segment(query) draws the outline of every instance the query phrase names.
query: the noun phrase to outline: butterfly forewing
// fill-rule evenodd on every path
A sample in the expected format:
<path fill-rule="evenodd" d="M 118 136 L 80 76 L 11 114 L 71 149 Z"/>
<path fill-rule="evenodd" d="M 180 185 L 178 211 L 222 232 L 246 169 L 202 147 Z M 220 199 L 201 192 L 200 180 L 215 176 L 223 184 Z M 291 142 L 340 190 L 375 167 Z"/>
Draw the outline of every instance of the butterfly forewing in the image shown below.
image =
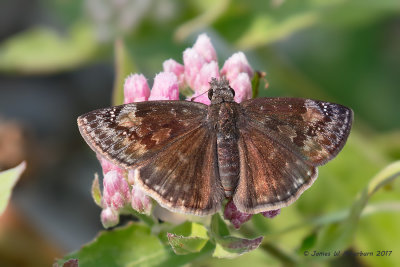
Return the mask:
<path fill-rule="evenodd" d="M 140 102 L 97 110 L 78 117 L 78 123 L 81 134 L 92 149 L 115 164 L 132 172 L 136 182 L 151 196 L 166 208 L 175 211 L 200 215 L 212 214 L 220 208 L 224 199 L 233 197 L 234 202 L 240 211 L 248 213 L 255 213 L 287 206 L 298 198 L 303 191 L 310 187 L 317 177 L 316 167 L 325 163 L 337 155 L 344 145 L 349 134 L 352 122 L 353 114 L 351 110 L 343 106 L 326 102 L 296 98 L 260 98 L 247 100 L 239 104 L 234 102 L 232 90 L 227 80 L 223 77 L 221 80 L 213 79 L 210 85 L 211 106 L 189 101 L 154 101 Z"/>
<path fill-rule="evenodd" d="M 255 213 L 267 210 L 276 209 L 289 205 L 299 197 L 306 189 L 310 187 L 317 177 L 317 171 L 316 166 L 324 164 L 338 153 L 346 142 L 351 126 L 353 114 L 351 110 L 343 106 L 326 102 L 295 98 L 260 98 L 250 99 L 240 104 L 242 108 L 237 123 L 240 134 L 238 143 L 240 158 L 240 175 L 239 182 L 234 195 L 234 201 L 239 210 L 248 213 Z"/>
<path fill-rule="evenodd" d="M 124 105 L 101 109 L 83 115 L 78 118 L 78 124 L 81 134 L 92 149 L 112 162 L 125 168 L 131 168 L 148 160 L 161 150 L 165 150 L 170 144 L 183 135 L 205 123 L 205 119 L 207 112 L 207 106 L 199 103 L 184 101 L 149 101 L 128 104 Z"/>
<path fill-rule="evenodd" d="M 352 110 L 338 104 L 299 98 L 258 98 L 245 101 L 241 103 L 244 119 L 249 127 L 259 128 L 264 131 L 266 138 L 270 138 L 279 143 L 287 147 L 294 153 L 296 153 L 312 164 L 316 166 L 324 164 L 329 160 L 335 157 L 343 147 L 349 134 L 352 122 L 353 114 Z"/>

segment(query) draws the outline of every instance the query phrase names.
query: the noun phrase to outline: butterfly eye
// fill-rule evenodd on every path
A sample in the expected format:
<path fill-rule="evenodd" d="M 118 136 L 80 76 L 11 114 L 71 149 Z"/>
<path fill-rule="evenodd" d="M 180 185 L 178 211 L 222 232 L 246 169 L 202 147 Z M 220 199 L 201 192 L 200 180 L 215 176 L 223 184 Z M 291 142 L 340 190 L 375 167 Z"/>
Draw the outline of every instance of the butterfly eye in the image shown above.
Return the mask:
<path fill-rule="evenodd" d="M 211 101 L 213 94 L 213 90 L 210 89 L 208 92 L 208 97 Z"/>
<path fill-rule="evenodd" d="M 233 90 L 230 86 L 230 90 L 234 98 L 235 94 L 234 88 Z"/>

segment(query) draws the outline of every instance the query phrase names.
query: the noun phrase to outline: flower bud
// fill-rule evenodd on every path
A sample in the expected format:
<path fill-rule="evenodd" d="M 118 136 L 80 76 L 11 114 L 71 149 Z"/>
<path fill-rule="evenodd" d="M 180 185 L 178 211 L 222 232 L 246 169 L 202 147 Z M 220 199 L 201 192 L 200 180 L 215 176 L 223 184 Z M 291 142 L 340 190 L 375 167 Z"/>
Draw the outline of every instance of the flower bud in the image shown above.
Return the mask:
<path fill-rule="evenodd" d="M 131 74 L 125 79 L 124 88 L 124 102 L 125 104 L 135 102 L 147 101 L 150 95 L 150 90 L 145 77 L 141 74 Z"/>
<path fill-rule="evenodd" d="M 179 89 L 177 77 L 173 73 L 169 72 L 162 72 L 158 74 L 157 74 L 154 81 L 149 100 L 179 100 Z"/>
<path fill-rule="evenodd" d="M 251 219 L 252 215 L 253 214 L 248 214 L 240 212 L 235 205 L 232 200 L 230 200 L 225 207 L 224 213 L 224 217 L 225 219 L 230 221 L 236 229 L 239 229 L 242 224 Z"/>
<path fill-rule="evenodd" d="M 111 207 L 117 211 L 121 209 L 130 203 L 130 191 L 129 186 L 123 175 L 115 170 L 112 170 L 105 174 L 103 181 L 103 197 L 102 201 L 103 203 L 103 207 Z"/>
<path fill-rule="evenodd" d="M 178 80 L 179 87 L 182 88 L 184 87 L 185 80 L 184 74 L 184 70 L 185 70 L 183 65 L 179 63 L 172 59 L 170 59 L 163 62 L 163 68 L 164 72 L 171 72 L 175 74 Z"/>
<path fill-rule="evenodd" d="M 234 79 L 230 82 L 230 86 L 235 90 L 235 95 L 234 100 L 239 103 L 252 97 L 252 87 L 251 82 L 249 76 L 245 73 L 242 72 L 237 75 L 235 79 Z"/>
<path fill-rule="evenodd" d="M 199 35 L 194 45 L 193 44 L 193 49 L 200 55 L 203 57 L 206 62 L 217 61 L 217 55 L 215 50 L 211 42 L 209 37 L 205 34 L 200 34 L 202 35 Z"/>
<path fill-rule="evenodd" d="M 188 48 L 183 52 L 183 56 L 184 68 L 185 81 L 188 86 L 194 90 L 195 90 L 195 82 L 198 75 L 202 67 L 206 62 L 204 58 L 197 53 L 193 48 Z"/>
<path fill-rule="evenodd" d="M 135 185 L 133 187 L 132 185 L 131 198 L 131 204 L 132 208 L 140 213 L 144 213 L 148 215 L 150 214 L 152 205 L 151 200 L 140 187 L 139 187 Z"/>
<path fill-rule="evenodd" d="M 122 174 L 124 171 L 124 170 L 116 165 L 115 165 L 103 157 L 99 154 L 97 154 L 97 157 L 101 165 L 103 171 L 103 175 L 105 175 L 109 172 L 113 170 L 117 171 L 117 172 Z"/>
<path fill-rule="evenodd" d="M 114 209 L 110 207 L 106 207 L 108 208 L 103 209 L 101 213 L 101 221 L 105 229 L 116 225 L 119 223 L 119 216 L 118 212 Z"/>
<path fill-rule="evenodd" d="M 280 214 L 281 210 L 282 209 L 275 209 L 277 210 L 272 210 L 263 212 L 261 213 L 264 217 L 269 218 L 273 218 Z"/>
<path fill-rule="evenodd" d="M 221 75 L 224 75 L 230 82 L 236 79 L 236 78 L 239 74 L 240 73 L 245 73 L 249 76 L 250 80 L 251 80 L 254 74 L 254 73 L 251 67 L 248 62 L 246 57 L 243 52 L 238 52 L 234 54 L 229 58 L 228 58 L 224 64 L 223 68 L 221 70 Z"/>

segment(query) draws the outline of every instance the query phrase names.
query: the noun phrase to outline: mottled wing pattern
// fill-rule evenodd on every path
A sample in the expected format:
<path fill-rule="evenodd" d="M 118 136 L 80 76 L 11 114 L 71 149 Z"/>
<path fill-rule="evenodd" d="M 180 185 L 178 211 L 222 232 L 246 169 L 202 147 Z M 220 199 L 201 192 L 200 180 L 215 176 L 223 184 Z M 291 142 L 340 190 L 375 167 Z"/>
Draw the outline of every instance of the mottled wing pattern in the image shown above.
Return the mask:
<path fill-rule="evenodd" d="M 305 190 L 312 185 L 317 176 L 317 169 L 302 158 L 291 151 L 291 150 L 267 137 L 264 132 L 256 128 L 240 128 L 239 148 L 240 162 L 240 173 L 239 182 L 236 188 L 233 198 L 235 204 L 240 211 L 251 214 L 279 208 L 289 205 L 297 199 L 301 194 Z"/>
<path fill-rule="evenodd" d="M 200 103 L 184 101 L 145 101 L 101 109 L 90 112 L 79 117 L 78 122 L 79 129 L 82 135 L 88 144 L 94 151 L 103 156 L 115 164 L 128 169 L 144 163 L 151 158 L 157 153 L 168 148 L 172 143 L 181 138 L 191 130 L 198 128 L 203 124 L 207 114 L 207 106 Z"/>
<path fill-rule="evenodd" d="M 139 183 L 149 195 L 156 199 L 159 204 L 173 211 L 188 213 L 199 215 L 205 215 L 215 213 L 221 206 L 224 196 L 224 191 L 219 177 L 216 144 L 216 139 L 215 132 L 208 129 L 206 125 L 195 129 L 187 133 L 181 138 L 170 145 L 167 150 L 162 151 L 158 154 L 144 166 L 135 169 L 135 181 Z"/>
<path fill-rule="evenodd" d="M 349 134 L 352 122 L 353 114 L 351 110 L 341 105 L 307 99 L 291 98 L 258 98 L 245 101 L 241 103 L 242 108 L 238 120 L 238 126 L 240 134 L 239 142 L 240 168 L 240 179 L 233 198 L 236 205 L 242 212 L 253 213 L 280 208 L 291 204 L 314 182 L 317 176 L 316 166 L 324 164 L 338 153 L 344 145 Z"/>
<path fill-rule="evenodd" d="M 303 157 L 306 161 L 315 166 L 322 165 L 336 156 L 343 147 L 350 132 L 353 118 L 353 113 L 351 109 L 338 104 L 299 98 L 258 98 L 245 101 L 241 103 L 245 120 L 249 122 L 248 127 L 255 127 L 263 130 L 266 136 L 283 145 L 295 153 Z"/>

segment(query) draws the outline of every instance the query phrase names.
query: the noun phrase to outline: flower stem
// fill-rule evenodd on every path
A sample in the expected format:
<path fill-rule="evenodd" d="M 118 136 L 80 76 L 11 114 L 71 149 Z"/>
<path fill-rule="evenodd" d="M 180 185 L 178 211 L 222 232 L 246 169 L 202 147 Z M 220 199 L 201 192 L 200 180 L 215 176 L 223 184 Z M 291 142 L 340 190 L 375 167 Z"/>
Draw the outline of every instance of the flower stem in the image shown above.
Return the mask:
<path fill-rule="evenodd" d="M 276 258 L 279 259 L 284 266 L 297 266 L 299 261 L 298 260 L 295 256 L 290 254 L 278 247 L 267 241 L 263 241 L 260 246 L 259 248 L 264 251 Z"/>

